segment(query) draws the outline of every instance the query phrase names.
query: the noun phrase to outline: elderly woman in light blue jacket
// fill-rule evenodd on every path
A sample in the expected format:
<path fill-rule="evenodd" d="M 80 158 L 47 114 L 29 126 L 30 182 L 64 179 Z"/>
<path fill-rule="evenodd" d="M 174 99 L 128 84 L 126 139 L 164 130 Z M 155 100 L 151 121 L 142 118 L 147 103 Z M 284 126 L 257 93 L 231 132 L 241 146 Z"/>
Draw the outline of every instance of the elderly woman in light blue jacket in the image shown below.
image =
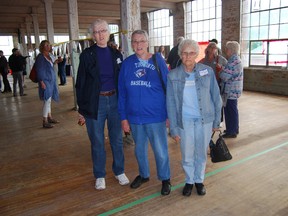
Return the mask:
<path fill-rule="evenodd" d="M 182 158 L 182 164 L 186 177 L 186 182 L 182 194 L 190 197 L 194 183 L 196 188 L 198 195 L 206 195 L 206 190 L 203 184 L 204 180 L 207 157 L 207 152 L 212 132 L 213 131 L 219 130 L 222 102 L 217 81 L 213 69 L 210 67 L 195 61 L 199 53 L 199 47 L 197 42 L 189 39 L 184 39 L 179 46 L 178 53 L 183 63 L 168 74 L 167 87 L 167 108 L 171 135 L 176 141 L 180 143 Z"/>

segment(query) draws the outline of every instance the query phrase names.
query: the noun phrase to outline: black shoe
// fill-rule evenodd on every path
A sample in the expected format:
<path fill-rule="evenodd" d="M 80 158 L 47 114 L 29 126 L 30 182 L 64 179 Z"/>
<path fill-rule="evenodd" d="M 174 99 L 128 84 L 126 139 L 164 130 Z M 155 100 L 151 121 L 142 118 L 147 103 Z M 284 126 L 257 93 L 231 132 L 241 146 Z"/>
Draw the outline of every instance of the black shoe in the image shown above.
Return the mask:
<path fill-rule="evenodd" d="M 162 181 L 162 185 L 161 194 L 164 195 L 169 195 L 171 190 L 171 186 L 170 179 L 166 180 L 164 180 Z"/>
<path fill-rule="evenodd" d="M 22 96 L 27 96 L 27 94 L 21 94 L 23 95 L 19 95 Z"/>
<path fill-rule="evenodd" d="M 195 183 L 195 185 L 197 192 L 198 195 L 205 195 L 206 194 L 206 190 L 203 184 L 204 183 Z"/>
<path fill-rule="evenodd" d="M 139 175 L 138 175 L 131 184 L 130 187 L 134 189 L 135 189 L 141 186 L 141 184 L 146 182 L 149 181 L 149 178 L 143 178 Z"/>
<path fill-rule="evenodd" d="M 237 134 L 228 134 L 226 133 L 221 136 L 224 138 L 236 138 L 237 136 Z"/>
<path fill-rule="evenodd" d="M 224 134 L 227 133 L 227 130 L 224 130 L 223 132 Z M 238 136 L 239 132 L 239 131 L 237 131 L 236 133 Z"/>
<path fill-rule="evenodd" d="M 186 183 L 184 187 L 182 192 L 183 196 L 190 196 L 192 191 L 193 185 L 194 184 L 190 184 Z"/>

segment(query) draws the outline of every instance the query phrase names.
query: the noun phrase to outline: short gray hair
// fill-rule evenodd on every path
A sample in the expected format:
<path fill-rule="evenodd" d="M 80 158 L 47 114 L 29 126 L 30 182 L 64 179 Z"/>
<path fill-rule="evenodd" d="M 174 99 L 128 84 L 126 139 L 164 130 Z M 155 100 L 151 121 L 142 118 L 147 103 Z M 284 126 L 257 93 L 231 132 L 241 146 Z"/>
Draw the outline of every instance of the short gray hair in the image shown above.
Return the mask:
<path fill-rule="evenodd" d="M 236 41 L 228 41 L 226 44 L 226 48 L 230 50 L 232 53 L 232 54 L 236 54 L 239 55 L 240 53 L 240 44 Z"/>
<path fill-rule="evenodd" d="M 131 37 L 132 39 L 135 34 L 144 35 L 147 41 L 149 41 L 149 37 L 147 32 L 144 30 L 136 30 L 132 33 Z"/>
<path fill-rule="evenodd" d="M 110 31 L 108 23 L 104 20 L 100 19 L 98 19 L 94 21 L 91 25 L 89 29 L 90 34 L 93 35 L 94 28 L 98 26 L 103 24 L 106 25 L 108 32 L 110 35 Z"/>
<path fill-rule="evenodd" d="M 181 54 L 184 48 L 188 47 L 192 47 L 195 50 L 197 57 L 199 53 L 199 46 L 197 41 L 190 39 L 185 39 L 179 44 L 178 51 L 178 55 L 181 56 Z"/>

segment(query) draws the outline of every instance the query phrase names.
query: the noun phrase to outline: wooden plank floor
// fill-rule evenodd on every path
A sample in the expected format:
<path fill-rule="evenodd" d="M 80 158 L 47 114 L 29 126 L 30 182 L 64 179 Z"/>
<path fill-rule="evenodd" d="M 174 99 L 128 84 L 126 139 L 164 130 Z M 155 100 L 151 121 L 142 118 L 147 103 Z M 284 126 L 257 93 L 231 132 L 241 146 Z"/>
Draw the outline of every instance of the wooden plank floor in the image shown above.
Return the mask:
<path fill-rule="evenodd" d="M 194 190 L 191 197 L 183 197 L 181 193 L 184 181 L 184 174 L 181 167 L 180 147 L 169 138 L 169 149 L 171 164 L 173 190 L 170 195 L 164 197 L 160 195 L 161 183 L 157 180 L 153 153 L 150 149 L 151 175 L 150 181 L 134 191 L 128 186 L 120 186 L 111 172 L 111 153 L 107 138 L 107 189 L 103 191 L 95 191 L 90 150 L 90 145 L 86 132 L 86 128 L 77 125 L 77 113 L 72 109 L 74 105 L 71 78 L 68 78 L 69 85 L 59 87 L 62 100 L 57 104 L 53 103 L 52 114 L 62 122 L 54 128 L 49 130 L 43 129 L 41 116 L 42 104 L 38 98 L 36 85 L 26 80 L 27 87 L 25 91 L 28 95 L 24 97 L 12 97 L 12 94 L 0 94 L 0 101 L 1 110 L 0 115 L 0 215 L 108 215 L 112 214 L 119 215 L 197 215 L 205 216 L 262 215 L 288 216 L 288 97 L 249 92 L 245 92 L 239 101 L 240 117 L 240 135 L 235 139 L 226 139 L 228 146 L 233 156 L 233 160 L 214 164 L 208 161 L 205 181 L 207 195 L 203 197 L 197 196 Z M 137 174 L 137 165 L 134 155 L 134 147 L 130 145 L 124 145 L 126 174 L 132 181 Z"/>

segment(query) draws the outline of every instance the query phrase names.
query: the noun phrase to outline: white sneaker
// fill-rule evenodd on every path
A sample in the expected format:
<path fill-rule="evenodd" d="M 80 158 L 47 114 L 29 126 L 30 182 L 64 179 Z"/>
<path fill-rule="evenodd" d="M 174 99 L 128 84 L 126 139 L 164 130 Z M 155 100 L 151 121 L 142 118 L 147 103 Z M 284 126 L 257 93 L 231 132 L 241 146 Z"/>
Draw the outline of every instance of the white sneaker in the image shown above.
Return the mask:
<path fill-rule="evenodd" d="M 125 174 L 123 174 L 125 173 L 121 174 L 117 176 L 114 177 L 119 181 L 120 186 L 121 185 L 125 185 L 129 184 L 129 180 Z"/>
<path fill-rule="evenodd" d="M 97 178 L 95 184 L 95 188 L 98 190 L 104 190 L 106 187 L 105 178 Z"/>

